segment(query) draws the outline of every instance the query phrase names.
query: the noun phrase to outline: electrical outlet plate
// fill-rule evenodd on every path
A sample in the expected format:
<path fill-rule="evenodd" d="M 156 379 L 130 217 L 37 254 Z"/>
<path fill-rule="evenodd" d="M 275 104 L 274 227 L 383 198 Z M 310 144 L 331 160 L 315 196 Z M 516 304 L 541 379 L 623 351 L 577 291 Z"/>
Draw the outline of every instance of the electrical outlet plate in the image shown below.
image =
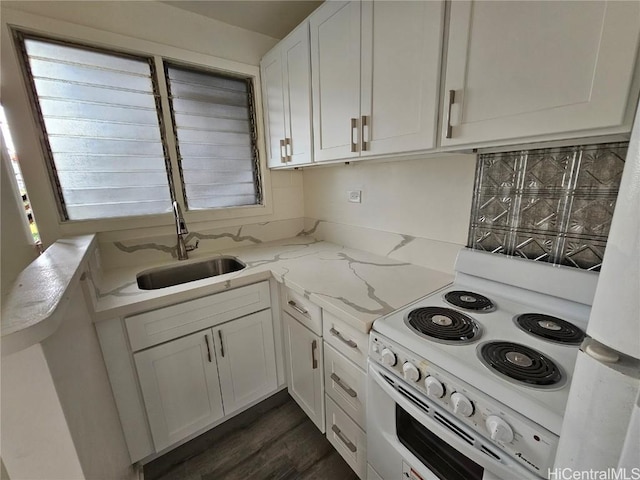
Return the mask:
<path fill-rule="evenodd" d="M 352 191 L 348 191 L 348 201 L 352 203 L 361 203 L 361 190 L 356 190 Z"/>

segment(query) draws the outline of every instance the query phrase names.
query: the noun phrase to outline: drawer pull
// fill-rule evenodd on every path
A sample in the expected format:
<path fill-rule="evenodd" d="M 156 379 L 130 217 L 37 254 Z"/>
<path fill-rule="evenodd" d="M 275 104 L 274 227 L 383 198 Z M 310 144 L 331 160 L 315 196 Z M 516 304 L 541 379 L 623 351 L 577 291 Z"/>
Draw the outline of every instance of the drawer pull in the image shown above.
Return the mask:
<path fill-rule="evenodd" d="M 225 355 L 224 350 L 224 346 L 222 332 L 221 330 L 218 330 L 219 340 L 220 338 L 221 350 L 221 356 L 224 357 Z"/>
<path fill-rule="evenodd" d="M 350 387 L 342 381 L 340 377 L 334 373 L 332 373 L 330 377 L 334 382 L 344 390 L 347 394 L 353 398 L 357 398 L 357 392 Z"/>
<path fill-rule="evenodd" d="M 209 335 L 205 334 L 205 341 L 207 349 L 207 354 L 208 362 L 211 363 L 212 361 L 210 346 L 208 336 Z"/>
<path fill-rule="evenodd" d="M 357 447 L 345 436 L 337 425 L 333 424 L 332 426 L 332 430 L 345 445 L 353 454 L 357 451 Z"/>
<path fill-rule="evenodd" d="M 341 333 L 334 328 L 332 327 L 329 332 L 351 348 L 357 348 L 357 344 L 352 340 L 344 338 Z"/>
<path fill-rule="evenodd" d="M 369 141 L 365 140 L 365 127 L 367 132 L 366 136 L 368 140 L 370 135 L 369 130 L 369 117 L 365 115 L 364 114 L 361 118 L 362 133 L 361 138 L 361 151 L 365 151 L 369 150 Z"/>
<path fill-rule="evenodd" d="M 313 340 L 311 345 L 312 365 L 312 369 L 317 369 L 318 367 L 318 362 L 315 356 L 315 351 L 317 348 L 317 341 L 315 340 Z"/>
<path fill-rule="evenodd" d="M 291 138 L 285 138 L 285 149 L 286 161 L 289 162 L 292 160 L 292 153 Z"/>
<path fill-rule="evenodd" d="M 455 90 L 449 90 L 448 95 L 448 107 L 447 112 L 446 127 L 445 138 L 452 138 L 451 112 L 453 104 L 455 103 Z"/>
<path fill-rule="evenodd" d="M 358 151 L 358 129 L 357 118 L 351 118 L 351 124 L 350 122 L 351 131 L 350 136 L 351 134 L 351 152 L 354 153 Z M 354 140 L 354 131 L 355 129 L 356 136 L 356 140 Z"/>
<path fill-rule="evenodd" d="M 288 303 L 289 306 L 300 313 L 304 315 L 308 315 L 308 310 L 307 310 L 302 307 L 298 306 L 296 302 L 292 300 L 289 300 Z"/>
<path fill-rule="evenodd" d="M 280 142 L 280 157 L 281 163 L 285 163 L 287 162 L 286 151 L 286 146 L 285 139 L 281 139 Z"/>

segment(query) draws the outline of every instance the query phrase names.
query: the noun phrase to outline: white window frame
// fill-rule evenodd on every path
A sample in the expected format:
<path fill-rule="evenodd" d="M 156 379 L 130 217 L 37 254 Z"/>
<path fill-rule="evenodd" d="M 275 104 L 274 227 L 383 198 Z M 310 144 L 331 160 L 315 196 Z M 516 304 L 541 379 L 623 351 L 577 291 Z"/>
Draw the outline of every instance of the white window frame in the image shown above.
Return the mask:
<path fill-rule="evenodd" d="M 32 202 L 40 220 L 45 216 L 49 219 L 41 226 L 46 238 L 101 232 L 166 226 L 174 223 L 172 213 L 138 216 L 84 220 L 61 220 L 56 203 L 57 193 L 49 178 L 46 165 L 48 161 L 40 145 L 42 134 L 33 115 L 26 84 L 19 65 L 18 49 L 10 29 L 16 29 L 28 35 L 91 46 L 101 49 L 152 58 L 158 73 L 158 84 L 162 106 L 163 122 L 172 125 L 163 61 L 191 68 L 245 76 L 253 81 L 254 109 L 256 121 L 259 174 L 262 190 L 262 204 L 214 209 L 185 211 L 183 186 L 180 177 L 174 135 L 165 135 L 176 199 L 182 205 L 186 222 L 191 225 L 256 217 L 255 221 L 259 223 L 261 217 L 273 214 L 273 205 L 270 172 L 267 168 L 259 67 L 172 46 L 21 12 L 8 10 L 3 12 L 2 27 L 3 57 L 7 43 L 13 51 L 14 70 L 19 76 L 24 95 L 6 101 L 6 110 L 19 109 L 31 116 L 31 130 L 22 132 L 16 142 L 18 151 L 25 142 L 38 143 L 39 168 L 31 169 L 30 180 L 25 174 L 25 182 L 30 190 L 46 185 L 49 201 L 39 194 L 39 202 Z M 57 232 L 50 232 L 53 227 Z"/>

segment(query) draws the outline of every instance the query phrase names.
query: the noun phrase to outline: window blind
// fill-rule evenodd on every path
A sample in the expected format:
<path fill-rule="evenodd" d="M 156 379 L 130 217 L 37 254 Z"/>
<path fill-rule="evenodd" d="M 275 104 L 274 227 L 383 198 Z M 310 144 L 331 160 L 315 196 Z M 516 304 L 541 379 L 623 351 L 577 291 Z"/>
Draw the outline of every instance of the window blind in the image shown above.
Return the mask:
<path fill-rule="evenodd" d="M 259 190 L 250 85 L 248 80 L 208 72 L 192 70 L 165 64 L 168 86 L 186 201 L 190 210 L 259 204 L 261 200 Z"/>
<path fill-rule="evenodd" d="M 53 162 L 52 169 L 55 180 L 62 196 L 62 208 L 66 217 L 73 220 L 153 214 L 169 211 L 171 200 L 166 162 L 157 109 L 151 67 L 148 60 L 108 53 L 26 37 L 24 43 L 28 65 Z"/>

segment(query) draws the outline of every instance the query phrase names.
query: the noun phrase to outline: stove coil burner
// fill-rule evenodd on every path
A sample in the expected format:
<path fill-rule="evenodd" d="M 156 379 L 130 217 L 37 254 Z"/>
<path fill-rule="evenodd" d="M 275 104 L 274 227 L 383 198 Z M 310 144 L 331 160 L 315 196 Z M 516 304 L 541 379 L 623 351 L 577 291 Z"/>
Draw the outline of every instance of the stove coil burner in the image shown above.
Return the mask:
<path fill-rule="evenodd" d="M 552 316 L 536 313 L 526 313 L 514 317 L 515 324 L 524 331 L 533 335 L 553 342 L 571 345 L 579 345 L 585 337 L 585 333 L 581 329 L 567 321 Z"/>
<path fill-rule="evenodd" d="M 454 306 L 461 308 L 478 312 L 487 312 L 495 309 L 495 304 L 488 298 L 480 294 L 473 292 L 456 290 L 448 292 L 444 295 L 444 300 Z"/>
<path fill-rule="evenodd" d="M 404 322 L 412 329 L 422 336 L 439 342 L 453 344 L 461 344 L 473 342 L 480 337 L 481 332 L 481 328 L 473 319 L 462 313 L 452 309 L 437 307 L 423 307 L 411 311 Z"/>
<path fill-rule="evenodd" d="M 483 363 L 492 370 L 510 379 L 530 386 L 542 388 L 547 387 L 557 387 L 564 379 L 564 375 L 558 366 L 550 359 L 541 353 L 524 345 L 502 341 L 484 343 L 478 347 L 479 356 Z"/>

